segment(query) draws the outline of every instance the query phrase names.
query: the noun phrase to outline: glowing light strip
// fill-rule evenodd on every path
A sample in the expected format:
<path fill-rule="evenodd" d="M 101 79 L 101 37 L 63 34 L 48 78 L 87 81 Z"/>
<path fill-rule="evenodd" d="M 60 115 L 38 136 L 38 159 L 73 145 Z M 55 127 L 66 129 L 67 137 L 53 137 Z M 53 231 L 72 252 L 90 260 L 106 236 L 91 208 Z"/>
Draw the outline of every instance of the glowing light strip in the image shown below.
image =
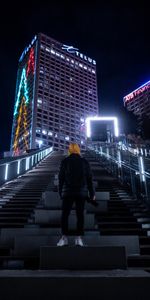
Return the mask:
<path fill-rule="evenodd" d="M 23 122 L 24 132 L 23 137 L 25 144 L 27 150 L 29 148 L 27 140 L 28 133 L 27 128 L 27 107 L 25 103 L 24 102 L 23 109 L 24 107 L 23 116 L 24 120 Z"/>
<path fill-rule="evenodd" d="M 18 141 L 19 133 L 21 125 L 20 126 L 21 122 L 21 119 L 23 107 L 23 102 L 21 102 L 21 105 L 19 110 L 19 114 L 17 122 L 17 126 L 15 134 L 15 138 L 13 148 L 14 148 L 14 152 L 16 152 L 18 145 Z"/>
<path fill-rule="evenodd" d="M 32 111 L 31 124 L 31 128 L 30 143 L 30 148 L 31 148 L 35 147 L 33 145 L 33 128 L 34 120 L 35 102 L 35 94 L 36 86 L 35 88 L 36 84 L 36 64 L 37 58 L 36 60 L 37 56 L 37 43 L 34 50 L 34 70 L 33 75 L 34 73 L 33 82 L 33 90 L 32 105 Z"/>
<path fill-rule="evenodd" d="M 8 176 L 8 168 L 9 164 L 6 164 L 5 173 L 5 180 L 7 180 Z"/>
<path fill-rule="evenodd" d="M 26 172 L 29 168 L 29 165 L 30 157 L 27 157 L 26 160 Z"/>
<path fill-rule="evenodd" d="M 20 172 L 20 160 L 18 160 L 18 161 L 17 174 L 21 173 Z"/>
<path fill-rule="evenodd" d="M 121 158 L 121 154 L 120 150 L 117 151 L 118 157 L 118 166 L 121 167 L 121 161 L 122 163 Z"/>
<path fill-rule="evenodd" d="M 87 130 L 87 137 L 91 137 L 91 121 L 113 121 L 114 123 L 114 133 L 117 138 L 119 135 L 118 121 L 117 117 L 110 117 L 104 116 L 106 117 L 90 117 L 86 118 Z"/>
<path fill-rule="evenodd" d="M 19 90 L 18 91 L 16 103 L 15 102 L 14 117 L 17 113 L 17 112 L 20 100 L 21 92 L 22 87 L 24 89 L 24 93 L 23 94 L 25 98 L 25 103 L 28 103 L 29 101 L 28 94 L 27 85 L 26 72 L 25 67 L 22 72 L 21 78 L 19 86 Z"/>
<path fill-rule="evenodd" d="M 139 87 L 133 91 L 131 92 L 133 93 L 137 91 L 139 89 L 145 86 L 150 84 L 150 81 L 147 82 Z M 129 92 L 129 94 L 127 96 L 131 94 Z"/>
<path fill-rule="evenodd" d="M 29 46 L 25 48 L 25 49 L 22 54 L 19 60 L 19 62 L 21 62 L 26 54 L 32 46 L 36 40 L 37 38 L 37 36 L 35 36 L 32 40 Z"/>
<path fill-rule="evenodd" d="M 144 176 L 145 172 L 144 167 L 143 157 L 141 155 L 139 158 L 140 164 L 141 174 L 141 178 L 144 183 L 145 181 L 145 174 Z"/>
<path fill-rule="evenodd" d="M 23 124 L 24 131 L 23 134 L 23 138 L 25 145 L 25 149 L 28 149 L 29 147 L 27 138 L 28 134 L 27 127 L 28 123 L 27 122 L 27 105 L 29 101 L 28 95 L 27 84 L 27 78 L 31 71 L 34 75 L 34 67 L 35 69 L 34 62 L 34 50 L 35 49 L 31 48 L 28 61 L 27 64 L 27 71 L 26 68 L 23 68 L 20 81 L 19 88 L 17 96 L 17 100 L 15 104 L 14 115 L 14 117 L 17 113 L 20 102 L 21 100 L 21 105 L 19 110 L 19 114 L 17 122 L 17 128 L 15 134 L 15 138 L 13 148 L 14 148 L 14 152 L 18 152 L 16 151 L 20 149 L 18 147 L 19 141 L 18 142 L 19 137 L 19 134 L 22 122 Z M 23 123 L 22 120 L 22 114 L 23 116 Z M 22 101 L 20 98 L 22 95 Z"/>
<path fill-rule="evenodd" d="M 32 167 L 34 163 L 34 155 L 32 155 Z"/>
<path fill-rule="evenodd" d="M 34 73 L 34 50 L 32 47 L 30 51 L 29 58 L 27 68 L 26 74 L 27 78 L 29 74 L 32 70 L 33 75 Z"/>
<path fill-rule="evenodd" d="M 19 110 L 19 114 L 18 118 L 16 131 L 15 134 L 15 139 L 13 147 L 14 149 L 14 151 L 15 153 L 18 147 L 19 142 L 18 139 L 21 126 L 22 116 L 23 113 L 23 124 L 24 130 L 23 137 L 25 145 L 26 150 L 27 149 L 29 148 L 28 145 L 27 138 L 28 134 L 27 127 L 27 108 L 25 103 L 25 99 L 23 96 L 21 103 L 20 109 Z"/>
<path fill-rule="evenodd" d="M 139 87 L 139 88 L 136 89 L 130 93 L 123 97 L 124 101 L 125 102 L 133 98 L 135 98 L 133 97 L 137 95 L 135 94 L 140 94 L 141 93 L 146 89 L 149 87 L 150 83 L 150 81 L 147 82 Z M 140 90 L 141 88 L 141 92 Z"/>

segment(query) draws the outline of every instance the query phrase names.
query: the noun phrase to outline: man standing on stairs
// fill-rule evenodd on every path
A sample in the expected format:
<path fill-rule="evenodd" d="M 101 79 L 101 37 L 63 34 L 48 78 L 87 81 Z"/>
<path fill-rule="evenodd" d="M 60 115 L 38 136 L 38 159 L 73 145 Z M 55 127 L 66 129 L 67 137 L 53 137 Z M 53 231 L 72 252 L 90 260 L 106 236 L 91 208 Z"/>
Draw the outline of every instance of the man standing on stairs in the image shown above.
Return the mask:
<path fill-rule="evenodd" d="M 80 156 L 80 149 L 78 144 L 73 143 L 69 145 L 69 151 L 68 149 L 69 156 L 64 159 L 61 163 L 59 174 L 59 194 L 62 201 L 62 218 L 61 220 L 62 236 L 56 246 L 63 246 L 68 245 L 68 218 L 73 205 L 75 203 L 76 214 L 77 218 L 77 235 L 75 239 L 75 245 L 84 246 L 82 238 L 84 234 L 84 209 L 85 201 L 88 197 L 88 193 L 91 200 L 95 202 L 95 194 L 93 186 L 91 169 L 88 161 Z"/>

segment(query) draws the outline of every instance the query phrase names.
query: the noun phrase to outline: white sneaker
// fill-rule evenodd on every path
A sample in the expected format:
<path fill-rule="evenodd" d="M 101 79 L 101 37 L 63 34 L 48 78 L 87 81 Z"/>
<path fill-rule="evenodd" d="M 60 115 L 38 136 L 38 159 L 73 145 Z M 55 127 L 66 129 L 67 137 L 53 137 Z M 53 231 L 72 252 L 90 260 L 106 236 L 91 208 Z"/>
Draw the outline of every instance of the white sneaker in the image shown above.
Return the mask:
<path fill-rule="evenodd" d="M 66 236 L 62 236 L 58 243 L 57 242 L 57 246 L 64 246 L 68 245 L 68 238 Z"/>
<path fill-rule="evenodd" d="M 75 238 L 75 245 L 78 246 L 84 246 L 84 244 L 82 238 L 79 236 Z"/>

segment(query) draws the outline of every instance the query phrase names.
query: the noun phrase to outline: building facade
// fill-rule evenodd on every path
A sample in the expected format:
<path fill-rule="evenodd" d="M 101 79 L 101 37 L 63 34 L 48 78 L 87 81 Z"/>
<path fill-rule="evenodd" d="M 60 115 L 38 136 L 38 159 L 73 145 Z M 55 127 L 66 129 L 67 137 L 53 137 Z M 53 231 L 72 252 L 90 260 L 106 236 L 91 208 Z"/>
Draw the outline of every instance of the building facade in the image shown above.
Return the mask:
<path fill-rule="evenodd" d="M 141 119 L 143 115 L 147 115 L 150 119 L 150 81 L 147 82 L 123 98 L 124 104 L 125 107 L 130 111 L 131 111 Z"/>
<path fill-rule="evenodd" d="M 53 146 L 55 150 L 62 149 L 67 149 L 69 142 L 76 142 L 84 149 L 86 141 L 85 119 L 89 116 L 94 116 L 98 114 L 97 78 L 96 77 L 96 61 L 81 53 L 78 49 L 71 46 L 65 45 L 41 33 L 39 33 L 31 42 L 31 43 L 23 52 L 19 60 L 16 88 L 14 112 L 11 141 L 11 150 L 16 154 L 27 150 L 42 147 Z"/>

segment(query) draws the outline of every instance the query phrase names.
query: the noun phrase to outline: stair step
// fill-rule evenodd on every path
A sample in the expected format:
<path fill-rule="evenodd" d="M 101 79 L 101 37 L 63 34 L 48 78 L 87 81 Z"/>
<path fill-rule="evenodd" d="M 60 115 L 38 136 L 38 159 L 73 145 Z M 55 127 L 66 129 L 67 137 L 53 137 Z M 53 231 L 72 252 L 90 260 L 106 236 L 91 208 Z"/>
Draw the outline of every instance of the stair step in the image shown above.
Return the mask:
<path fill-rule="evenodd" d="M 109 228 L 101 229 L 99 226 L 100 234 L 103 235 L 126 235 L 124 234 L 129 235 L 143 235 L 145 234 L 146 236 L 147 232 L 145 231 L 143 230 L 145 229 L 135 228 L 118 228 L 114 229 L 116 228 L 112 229 L 111 228 L 107 229 Z"/>
<path fill-rule="evenodd" d="M 98 225 L 105 226 L 105 225 L 108 226 L 117 226 L 121 227 L 124 226 L 128 226 L 132 228 L 135 227 L 141 228 L 141 225 L 136 222 L 122 222 L 116 221 L 118 222 L 113 221 L 103 222 L 105 221 L 100 221 L 99 220 Z"/>
<path fill-rule="evenodd" d="M 102 216 L 96 215 L 96 219 L 99 223 L 99 221 L 104 222 L 108 222 L 106 221 L 113 222 L 130 222 L 128 223 L 132 222 L 136 222 L 137 221 L 136 217 L 128 216 L 129 217 L 125 216 L 118 217 L 114 216 Z"/>
<path fill-rule="evenodd" d="M 141 224 L 142 228 L 149 229 L 150 229 L 150 224 L 145 223 L 144 225 L 143 223 Z"/>
<path fill-rule="evenodd" d="M 3 269 L 7 270 L 7 269 L 11 270 L 26 269 L 32 270 L 37 269 L 39 269 L 39 257 L 34 256 L 32 257 L 24 257 L 18 256 L 20 257 L 8 256 L 1 256 L 0 259 L 0 268 Z"/>
<path fill-rule="evenodd" d="M 0 228 L 17 228 L 24 227 L 25 223 L 26 222 L 19 222 L 17 223 L 13 222 L 15 223 L 11 223 L 1 222 L 0 220 Z"/>
<path fill-rule="evenodd" d="M 128 267 L 140 267 L 145 268 L 150 267 L 150 255 L 130 255 L 127 257 Z"/>
<path fill-rule="evenodd" d="M 6 256 L 10 255 L 10 248 L 5 247 L 1 246 L 0 247 L 0 256 Z"/>

